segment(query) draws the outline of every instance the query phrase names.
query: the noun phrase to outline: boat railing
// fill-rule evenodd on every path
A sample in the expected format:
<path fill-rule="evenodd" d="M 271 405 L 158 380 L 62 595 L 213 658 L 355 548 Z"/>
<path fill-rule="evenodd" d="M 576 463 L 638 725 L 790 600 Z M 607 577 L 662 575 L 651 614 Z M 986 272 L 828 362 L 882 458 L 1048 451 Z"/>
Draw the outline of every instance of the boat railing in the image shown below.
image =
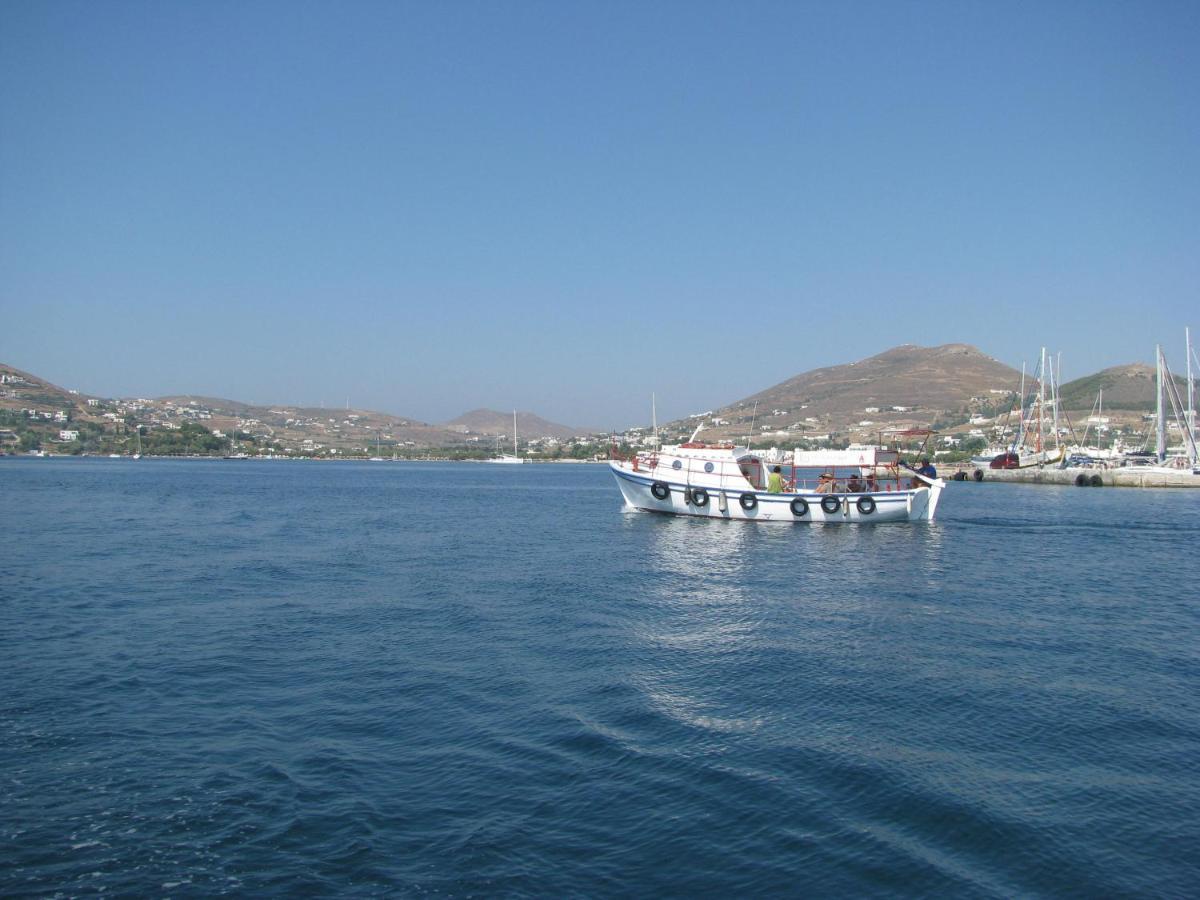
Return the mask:
<path fill-rule="evenodd" d="M 765 491 L 768 471 L 775 465 L 780 465 L 785 493 L 817 492 L 842 493 L 875 493 L 908 490 L 920 486 L 916 479 L 896 466 L 872 466 L 826 467 L 819 471 L 809 468 L 797 468 L 788 463 L 755 462 L 751 465 L 760 470 L 757 482 L 743 470 L 743 462 L 736 460 L 707 460 L 700 458 L 678 459 L 683 464 L 679 469 L 669 468 L 664 472 L 658 472 L 662 462 L 657 451 L 639 451 L 629 455 L 627 461 L 633 471 L 681 480 L 689 484 L 699 480 L 710 486 L 716 480 L 716 489 L 734 492 Z M 860 490 L 852 491 L 849 487 L 857 478 Z M 832 490 L 826 486 L 831 479 L 833 486 Z"/>

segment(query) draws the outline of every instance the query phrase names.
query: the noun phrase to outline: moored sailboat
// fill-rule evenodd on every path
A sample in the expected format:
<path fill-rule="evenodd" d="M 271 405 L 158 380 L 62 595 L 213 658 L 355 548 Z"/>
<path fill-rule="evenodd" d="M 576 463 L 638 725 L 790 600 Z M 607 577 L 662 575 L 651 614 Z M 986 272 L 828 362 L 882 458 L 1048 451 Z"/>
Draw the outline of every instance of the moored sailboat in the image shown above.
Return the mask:
<path fill-rule="evenodd" d="M 515 410 L 513 412 L 513 449 L 512 454 L 500 453 L 497 456 L 484 461 L 493 464 L 522 464 L 528 461 L 518 455 L 517 420 L 517 414 Z"/>

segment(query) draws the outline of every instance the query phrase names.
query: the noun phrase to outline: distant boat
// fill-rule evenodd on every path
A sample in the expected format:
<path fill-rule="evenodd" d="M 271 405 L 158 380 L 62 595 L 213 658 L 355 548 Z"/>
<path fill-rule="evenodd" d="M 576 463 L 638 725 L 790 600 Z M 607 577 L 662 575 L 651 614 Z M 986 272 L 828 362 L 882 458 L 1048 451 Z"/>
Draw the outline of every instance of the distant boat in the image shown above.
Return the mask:
<path fill-rule="evenodd" d="M 1030 394 L 1027 402 L 1022 403 L 1021 418 L 1015 438 L 1005 451 L 992 458 L 988 464 L 991 469 L 1013 469 L 1056 464 L 1064 458 L 1064 451 L 1059 441 L 1057 380 L 1054 375 L 1052 363 L 1048 364 L 1046 350 L 1042 347 L 1039 365 L 1035 375 L 1036 387 Z M 1046 432 L 1048 426 L 1055 445 L 1053 449 L 1049 447 Z M 1053 408 L 1052 420 L 1047 424 L 1047 405 Z M 1047 381 L 1051 390 L 1051 396 L 1048 401 L 1046 395 Z M 1023 368 L 1022 377 L 1022 396 L 1025 392 Z"/>
<path fill-rule="evenodd" d="M 236 449 L 240 446 L 237 437 L 238 428 L 235 417 L 235 424 L 231 427 L 230 434 L 230 447 L 232 452 L 222 457 L 225 459 L 242 460 L 250 458 L 248 454 L 241 450 Z"/>
<path fill-rule="evenodd" d="M 503 453 L 484 461 L 493 464 L 524 464 L 527 460 L 517 455 L 517 414 L 514 409 L 513 416 L 513 454 L 509 454 Z"/>
<path fill-rule="evenodd" d="M 1200 477 L 1200 453 L 1195 432 L 1194 384 L 1191 368 L 1192 349 L 1189 330 L 1187 336 L 1188 370 L 1186 403 L 1180 395 L 1160 345 L 1156 349 L 1157 363 L 1156 386 L 1156 447 L 1151 465 L 1138 467 L 1143 471 L 1177 472 L 1184 471 Z M 1168 404 L 1183 435 L 1183 446 L 1174 453 L 1167 446 L 1167 426 L 1166 417 Z M 1126 464 L 1138 464 L 1133 460 L 1134 454 L 1126 454 Z"/>

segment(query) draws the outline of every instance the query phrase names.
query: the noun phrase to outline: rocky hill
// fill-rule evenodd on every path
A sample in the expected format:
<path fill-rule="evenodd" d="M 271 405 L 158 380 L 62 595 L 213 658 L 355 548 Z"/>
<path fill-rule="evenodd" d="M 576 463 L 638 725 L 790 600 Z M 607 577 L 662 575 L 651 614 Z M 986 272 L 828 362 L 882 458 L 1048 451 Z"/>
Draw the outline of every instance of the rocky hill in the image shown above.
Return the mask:
<path fill-rule="evenodd" d="M 511 438 L 513 426 L 513 413 L 486 409 L 475 409 L 445 423 L 442 427 L 460 434 L 474 434 L 492 437 L 505 436 Z M 517 434 L 521 439 L 550 438 L 564 440 L 589 434 L 589 430 L 577 428 L 548 421 L 531 412 L 517 411 Z"/>
<path fill-rule="evenodd" d="M 1076 379 L 1061 386 L 1060 395 L 1064 409 L 1085 412 L 1091 410 L 1102 389 L 1104 411 L 1152 412 L 1156 406 L 1156 371 L 1154 366 L 1137 363 L 1106 368 L 1097 373 Z M 1176 374 L 1175 381 L 1179 388 L 1180 396 L 1185 397 L 1186 379 Z"/>
<path fill-rule="evenodd" d="M 28 372 L 0 363 L 0 409 L 9 411 L 34 410 L 40 413 L 61 413 L 79 417 L 88 418 L 98 399 L 56 385 Z"/>
<path fill-rule="evenodd" d="M 1020 385 L 1021 372 L 963 343 L 927 348 L 906 344 L 857 362 L 811 370 L 705 415 L 710 424 L 704 434 L 713 437 L 745 437 L 753 420 L 755 434 L 794 435 L 839 433 L 852 439 L 867 438 L 882 429 L 965 423 L 972 414 L 991 416 L 1009 406 Z M 686 420 L 672 424 L 683 431 L 695 425 Z"/>
<path fill-rule="evenodd" d="M 454 427 L 431 424 L 409 418 L 369 410 L 309 408 L 281 405 L 259 405 L 201 395 L 178 395 L 155 398 L 102 398 L 80 394 L 0 363 L 0 423 L 9 446 L 15 442 L 14 435 L 32 430 L 48 449 L 70 452 L 74 442 L 61 438 L 60 431 L 81 431 L 95 435 L 106 435 L 108 443 L 125 443 L 133 428 L 177 430 L 186 424 L 209 430 L 224 438 L 235 433 L 245 440 L 239 451 L 328 454 L 361 453 L 384 456 L 431 449 L 490 450 L 492 435 L 511 434 L 512 414 L 478 411 L 455 420 Z M 520 442 L 550 438 L 564 441 L 585 432 L 546 421 L 532 413 L 519 413 Z"/>

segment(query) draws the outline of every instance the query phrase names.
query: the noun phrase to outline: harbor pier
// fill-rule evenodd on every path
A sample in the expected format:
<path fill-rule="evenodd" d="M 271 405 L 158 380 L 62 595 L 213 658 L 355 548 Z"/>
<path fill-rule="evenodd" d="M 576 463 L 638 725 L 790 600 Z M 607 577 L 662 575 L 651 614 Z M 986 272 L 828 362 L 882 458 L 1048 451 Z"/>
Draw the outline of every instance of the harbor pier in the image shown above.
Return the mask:
<path fill-rule="evenodd" d="M 956 466 L 952 475 L 963 472 L 966 480 L 1035 484 L 1151 488 L 1200 488 L 1200 476 L 1185 468 L 1174 471 L 1165 471 L 1159 468 L 1131 467 L 1097 468 L 1038 466 L 1016 469 L 994 469 L 976 466 Z"/>

